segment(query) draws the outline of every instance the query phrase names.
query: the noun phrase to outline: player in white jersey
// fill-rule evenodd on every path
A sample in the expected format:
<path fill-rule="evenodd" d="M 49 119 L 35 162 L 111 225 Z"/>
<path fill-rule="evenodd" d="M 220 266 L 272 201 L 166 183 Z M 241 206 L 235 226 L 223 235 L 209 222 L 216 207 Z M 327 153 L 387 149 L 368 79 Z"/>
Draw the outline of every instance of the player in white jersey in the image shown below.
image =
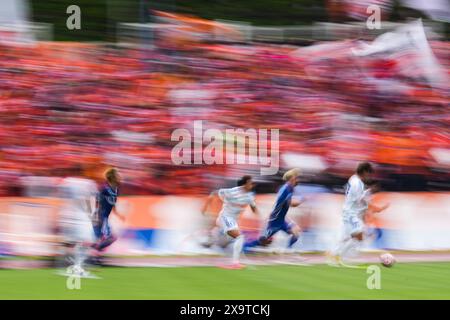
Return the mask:
<path fill-rule="evenodd" d="M 358 165 L 356 172 L 348 181 L 346 188 L 346 193 L 344 202 L 342 219 L 343 223 L 343 233 L 342 240 L 334 251 L 330 253 L 331 264 L 342 264 L 342 258 L 346 258 L 349 253 L 356 251 L 364 239 L 364 215 L 368 208 L 372 191 L 371 188 L 366 188 L 365 184 L 370 181 L 373 171 L 371 164 L 367 162 L 363 162 Z"/>
<path fill-rule="evenodd" d="M 217 195 L 223 201 L 223 206 L 216 223 L 219 229 L 220 236 L 226 236 L 226 245 L 232 244 L 232 264 L 226 268 L 236 269 L 240 269 L 244 267 L 240 262 L 239 259 L 244 243 L 244 237 L 239 230 L 238 221 L 240 215 L 248 205 L 255 214 L 259 214 L 255 201 L 253 190 L 254 186 L 251 176 L 243 176 L 238 182 L 238 186 L 233 188 L 225 189 L 221 189 L 211 194 L 204 206 L 203 213 L 204 214 L 213 196 Z"/>
<path fill-rule="evenodd" d="M 94 181 L 88 179 L 77 177 L 69 177 L 62 179 L 60 186 L 59 191 L 62 202 L 60 214 L 60 226 L 66 248 L 72 248 L 72 252 L 73 262 L 72 271 L 82 276 L 89 274 L 84 270 L 83 265 L 87 257 L 90 247 L 95 242 L 95 237 L 92 225 L 91 218 L 94 212 L 93 205 L 97 191 L 97 187 Z"/>

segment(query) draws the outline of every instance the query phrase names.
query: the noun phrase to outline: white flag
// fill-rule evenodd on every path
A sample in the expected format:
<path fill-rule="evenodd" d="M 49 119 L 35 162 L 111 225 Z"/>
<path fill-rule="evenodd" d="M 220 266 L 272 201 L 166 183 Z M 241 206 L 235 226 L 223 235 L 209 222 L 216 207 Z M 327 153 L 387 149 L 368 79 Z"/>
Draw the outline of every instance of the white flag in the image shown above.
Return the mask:
<path fill-rule="evenodd" d="M 379 36 L 371 44 L 363 43 L 357 48 L 352 49 L 353 55 L 364 57 L 374 55 L 384 55 L 399 61 L 403 72 L 407 74 L 420 72 L 421 75 L 426 78 L 430 85 L 436 87 L 445 87 L 448 83 L 448 77 L 444 69 L 440 64 L 434 55 L 428 43 L 421 19 L 419 19 L 404 26 L 398 27 L 395 31 L 386 33 Z M 407 63 L 400 63 L 406 61 L 406 56 L 413 56 L 413 59 L 408 58 Z"/>

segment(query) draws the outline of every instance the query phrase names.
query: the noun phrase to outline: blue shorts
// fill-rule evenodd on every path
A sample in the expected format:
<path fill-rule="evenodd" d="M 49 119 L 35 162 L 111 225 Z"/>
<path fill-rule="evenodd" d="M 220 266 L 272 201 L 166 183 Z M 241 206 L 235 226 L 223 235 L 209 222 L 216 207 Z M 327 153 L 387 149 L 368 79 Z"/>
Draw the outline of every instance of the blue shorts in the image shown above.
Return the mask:
<path fill-rule="evenodd" d="M 283 231 L 287 233 L 290 233 L 295 224 L 291 222 L 287 222 L 285 219 L 283 222 L 279 223 L 273 223 L 269 222 L 262 236 L 263 238 L 268 239 L 272 237 L 275 234 L 280 231 Z"/>
<path fill-rule="evenodd" d="M 108 218 L 104 218 L 99 225 L 94 225 L 94 232 L 97 239 L 106 238 L 112 235 L 111 229 L 109 224 L 108 222 Z"/>

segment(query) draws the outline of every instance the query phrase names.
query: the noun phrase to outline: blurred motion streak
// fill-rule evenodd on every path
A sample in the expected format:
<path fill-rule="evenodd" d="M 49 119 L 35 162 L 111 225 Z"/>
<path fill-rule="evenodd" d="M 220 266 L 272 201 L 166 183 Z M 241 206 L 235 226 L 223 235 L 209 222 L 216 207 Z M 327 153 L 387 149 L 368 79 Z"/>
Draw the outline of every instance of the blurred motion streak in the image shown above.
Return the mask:
<path fill-rule="evenodd" d="M 116 44 L 38 41 L 13 42 L 14 36 L 0 39 L 0 254 L 35 255 L 54 255 L 57 251 L 57 218 L 60 206 L 56 191 L 59 179 L 70 169 L 81 167 L 84 176 L 99 183 L 104 168 L 117 167 L 124 177 L 118 206 L 128 216 L 124 224 L 114 222 L 121 238 L 111 247 L 111 253 L 120 254 L 209 252 L 197 244 L 189 242 L 180 249 L 181 243 L 202 224 L 199 214 L 204 196 L 220 186 L 234 186 L 236 178 L 244 174 L 254 175 L 263 214 L 269 214 L 274 192 L 280 184 L 280 176 L 259 176 L 259 165 L 173 165 L 171 133 L 178 128 L 191 128 L 194 121 L 202 120 L 204 129 L 264 128 L 280 130 L 280 172 L 296 166 L 303 170 L 301 185 L 319 186 L 323 189 L 311 205 L 311 211 L 307 219 L 300 208 L 296 217 L 313 241 L 305 243 L 301 250 L 326 250 L 334 240 L 342 202 L 342 187 L 360 160 L 373 162 L 384 192 L 378 196 L 391 202 L 390 209 L 372 224 L 384 233 L 372 246 L 379 248 L 410 249 L 450 249 L 449 172 L 450 164 L 449 105 L 450 42 L 442 40 L 428 40 L 421 20 L 412 21 L 369 42 L 353 39 L 319 42 L 303 47 L 281 44 L 249 42 L 244 33 L 227 24 L 180 14 L 156 11 L 161 27 L 146 36 L 151 46 L 130 46 Z M 245 214 L 242 228 L 250 236 L 255 236 L 260 223 Z M 356 18 L 361 14 L 356 1 L 347 1 L 353 8 L 352 15 Z M 377 1 L 390 9 L 391 1 Z"/>

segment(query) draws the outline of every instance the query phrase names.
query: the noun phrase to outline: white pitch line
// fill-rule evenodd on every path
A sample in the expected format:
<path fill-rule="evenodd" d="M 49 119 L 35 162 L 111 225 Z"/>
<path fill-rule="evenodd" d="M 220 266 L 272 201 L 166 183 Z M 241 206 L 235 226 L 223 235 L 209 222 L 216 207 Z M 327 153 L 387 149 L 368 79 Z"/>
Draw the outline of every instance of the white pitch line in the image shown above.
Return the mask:
<path fill-rule="evenodd" d="M 54 274 L 67 277 L 79 278 L 94 279 L 100 279 L 102 278 L 95 275 L 91 274 L 87 275 L 79 275 L 71 273 L 68 273 L 64 271 L 59 271 Z"/>

